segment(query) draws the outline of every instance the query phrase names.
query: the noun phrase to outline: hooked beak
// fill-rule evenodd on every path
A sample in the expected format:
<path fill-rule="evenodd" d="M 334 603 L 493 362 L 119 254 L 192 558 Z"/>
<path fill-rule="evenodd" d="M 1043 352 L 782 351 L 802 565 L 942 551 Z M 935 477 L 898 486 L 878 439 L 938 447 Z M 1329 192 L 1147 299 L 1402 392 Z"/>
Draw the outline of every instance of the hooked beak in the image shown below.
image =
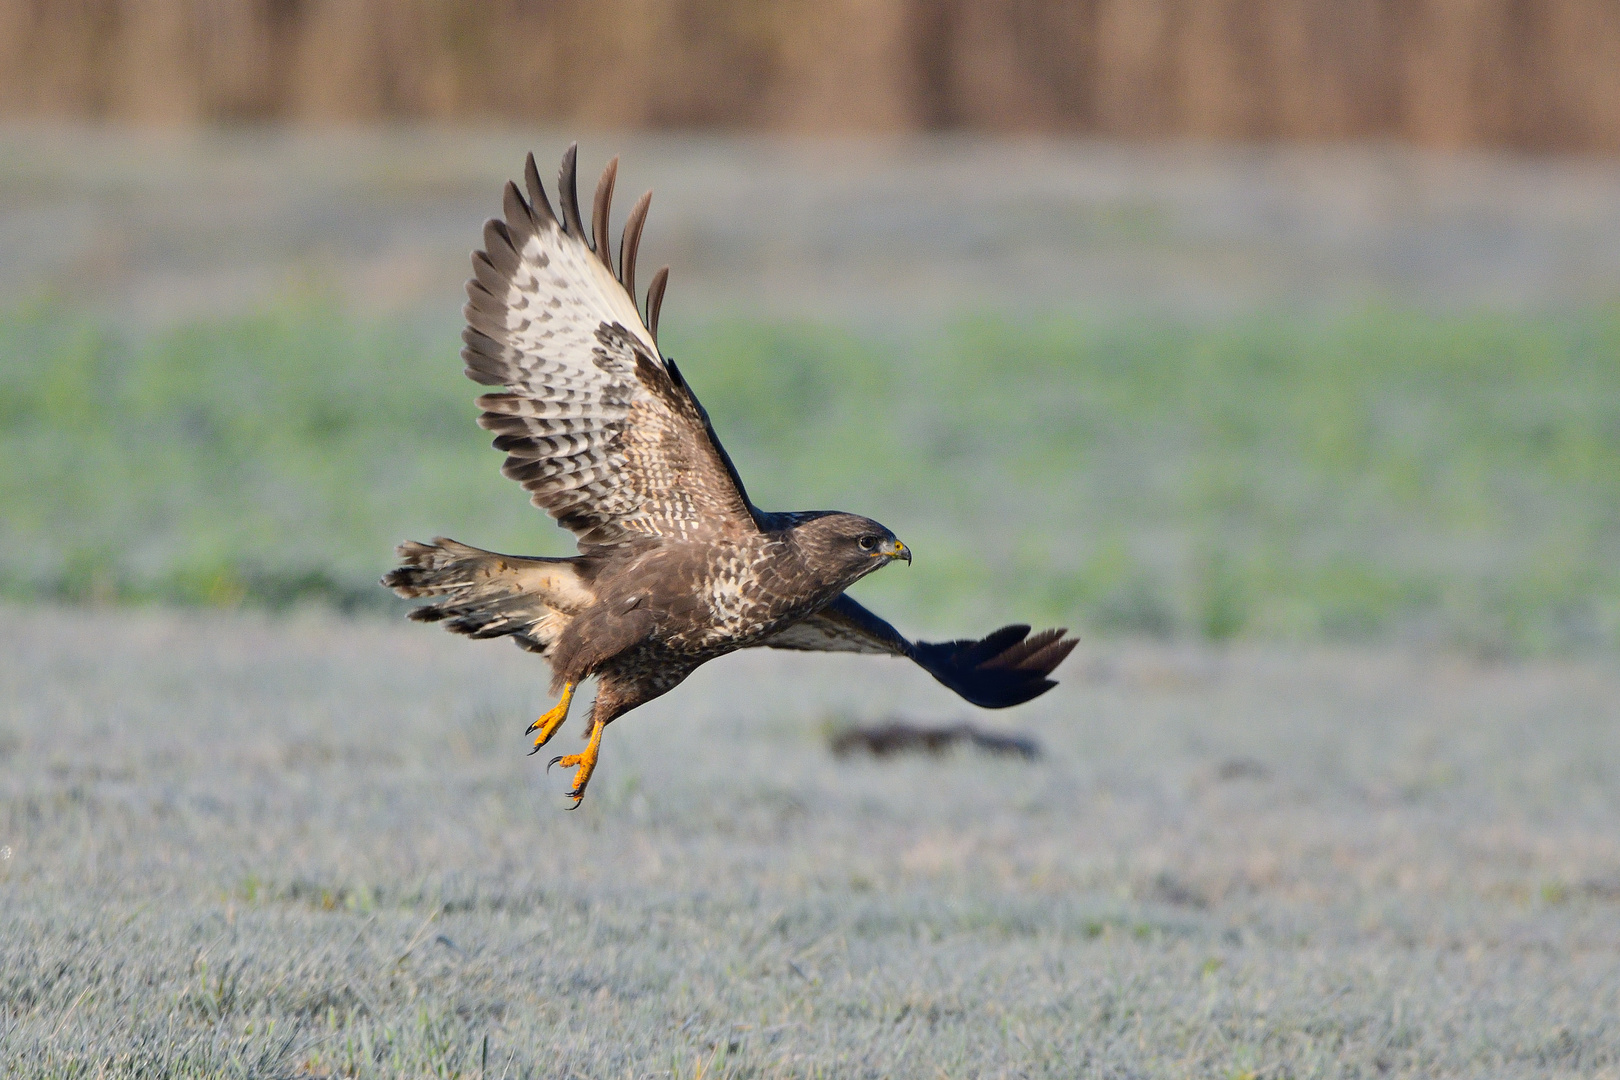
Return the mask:
<path fill-rule="evenodd" d="M 909 565 L 911 561 L 911 554 L 906 545 L 897 539 L 895 539 L 879 548 L 878 554 L 886 556 L 892 560 L 903 560 Z"/>

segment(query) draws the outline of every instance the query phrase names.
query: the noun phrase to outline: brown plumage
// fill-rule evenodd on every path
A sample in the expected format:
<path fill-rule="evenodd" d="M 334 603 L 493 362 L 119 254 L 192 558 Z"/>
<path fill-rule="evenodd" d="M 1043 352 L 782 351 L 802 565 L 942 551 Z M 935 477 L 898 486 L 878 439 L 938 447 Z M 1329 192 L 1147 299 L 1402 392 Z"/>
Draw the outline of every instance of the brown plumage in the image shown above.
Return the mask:
<path fill-rule="evenodd" d="M 488 221 L 467 287 L 463 358 L 469 378 L 498 390 L 480 397 L 480 425 L 495 433 L 494 446 L 507 454 L 502 470 L 577 538 L 581 554 L 567 559 L 501 555 L 444 539 L 400 546 L 402 565 L 382 580 L 402 596 L 432 598 L 410 615 L 477 638 L 506 636 L 549 660 L 560 703 L 530 727 L 538 751 L 560 728 L 579 682 L 597 678 L 586 751 L 552 760 L 578 769 L 571 794 L 579 804 L 594 768 L 603 728 L 623 713 L 670 690 L 706 660 L 749 646 L 897 655 L 912 659 L 965 699 L 991 709 L 1025 702 L 1056 685 L 1047 677 L 1077 644 L 1060 629 L 1030 635 L 1029 626 L 1008 626 L 981 640 L 911 642 L 843 593 L 855 580 L 911 552 L 886 528 L 865 517 L 835 512 L 767 513 L 753 506 L 709 419 L 673 362 L 661 356 L 655 336 L 668 268 L 653 276 L 643 321 L 634 296 L 635 262 L 651 192 L 637 201 L 624 228 L 615 269 L 608 225 L 618 160 L 610 161 L 597 187 L 588 236 L 577 200 L 576 147 L 564 155 L 554 212 L 531 154 L 524 168 L 526 194 L 508 183 L 501 218 Z"/>

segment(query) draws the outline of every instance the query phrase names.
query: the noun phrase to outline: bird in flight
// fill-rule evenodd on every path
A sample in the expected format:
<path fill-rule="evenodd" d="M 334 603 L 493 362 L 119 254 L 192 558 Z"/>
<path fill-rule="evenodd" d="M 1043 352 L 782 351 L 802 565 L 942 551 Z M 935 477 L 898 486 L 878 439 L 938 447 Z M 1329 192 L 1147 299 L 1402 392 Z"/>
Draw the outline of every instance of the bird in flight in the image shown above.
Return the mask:
<path fill-rule="evenodd" d="M 635 295 L 636 256 L 652 192 L 633 204 L 614 255 L 608 227 L 618 159 L 609 162 L 597 186 L 590 223 L 581 219 L 574 145 L 562 158 L 555 209 L 541 183 L 532 153 L 524 166 L 525 191 L 507 183 L 502 217 L 485 223 L 483 249 L 474 253 L 461 355 L 469 378 L 494 390 L 478 398 L 480 426 L 495 433 L 494 447 L 507 455 L 501 471 L 529 491 L 532 502 L 577 536 L 578 556 L 551 558 L 497 554 L 444 538 L 397 548 L 402 564 L 381 580 L 404 598 L 431 598 L 409 616 L 476 638 L 507 637 L 549 661 L 557 704 L 529 727 L 535 753 L 558 733 L 580 682 L 595 676 L 597 687 L 583 751 L 550 760 L 576 770 L 569 796 L 579 806 L 596 765 L 604 730 L 615 718 L 673 689 L 704 662 L 745 647 L 879 654 L 908 658 L 974 705 L 995 709 L 1026 702 L 1056 685 L 1048 676 L 1078 643 L 1059 628 L 1031 634 L 1029 625 L 1008 625 L 980 640 L 913 642 L 845 594 L 855 581 L 912 553 L 888 528 L 866 517 L 834 511 L 768 512 L 754 506 L 704 410 L 675 364 L 658 350 L 657 329 L 669 268 L 653 275 L 642 312 Z"/>

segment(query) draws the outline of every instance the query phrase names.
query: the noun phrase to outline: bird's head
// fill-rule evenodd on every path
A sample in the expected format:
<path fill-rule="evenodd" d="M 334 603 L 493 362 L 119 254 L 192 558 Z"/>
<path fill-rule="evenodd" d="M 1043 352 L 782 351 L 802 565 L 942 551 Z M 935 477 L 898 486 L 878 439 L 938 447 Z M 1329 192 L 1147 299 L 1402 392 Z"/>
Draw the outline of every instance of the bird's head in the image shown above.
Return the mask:
<path fill-rule="evenodd" d="M 911 562 L 911 552 L 891 531 L 876 521 L 856 515 L 841 513 L 828 513 L 813 516 L 796 524 L 792 530 L 795 541 L 813 571 L 830 585 L 845 587 L 867 574 L 896 560 Z"/>

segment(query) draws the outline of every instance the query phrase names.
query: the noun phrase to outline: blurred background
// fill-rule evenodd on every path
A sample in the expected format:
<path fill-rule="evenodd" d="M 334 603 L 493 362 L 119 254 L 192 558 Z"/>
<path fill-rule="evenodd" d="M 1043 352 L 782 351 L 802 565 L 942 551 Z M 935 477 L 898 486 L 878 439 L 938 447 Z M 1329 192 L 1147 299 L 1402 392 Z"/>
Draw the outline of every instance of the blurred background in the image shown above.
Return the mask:
<path fill-rule="evenodd" d="M 1504 656 L 1614 652 L 1620 635 L 1620 15 L 1612 0 L 928 0 L 731 3 L 697 0 L 476 4 L 425 0 L 0 0 L 0 593 L 18 601 L 394 610 L 376 581 L 399 540 L 445 533 L 493 549 L 565 554 L 569 541 L 499 476 L 456 356 L 467 254 L 531 148 L 545 171 L 578 138 L 583 172 L 621 154 L 620 204 L 655 189 L 642 264 L 673 266 L 662 329 L 762 506 L 846 508 L 879 516 L 918 552 L 914 568 L 864 582 L 861 595 L 920 632 L 1015 617 L 1066 622 L 1094 635 L 1392 643 Z"/>

